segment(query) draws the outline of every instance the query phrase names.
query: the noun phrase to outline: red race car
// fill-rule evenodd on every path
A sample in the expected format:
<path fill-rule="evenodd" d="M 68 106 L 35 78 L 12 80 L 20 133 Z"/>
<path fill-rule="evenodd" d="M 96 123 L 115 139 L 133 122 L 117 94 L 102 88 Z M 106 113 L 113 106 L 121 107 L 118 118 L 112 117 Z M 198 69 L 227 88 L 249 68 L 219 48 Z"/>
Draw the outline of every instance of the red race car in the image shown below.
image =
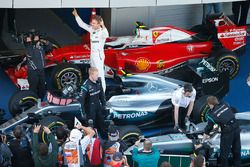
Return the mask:
<path fill-rule="evenodd" d="M 190 31 L 171 26 L 157 27 L 148 29 L 137 21 L 136 36 L 112 37 L 108 38 L 105 45 L 105 63 L 107 76 L 120 75 L 127 73 L 158 73 L 162 75 L 171 73 L 184 66 L 187 61 L 206 58 L 219 71 L 229 71 L 231 79 L 239 72 L 239 63 L 235 53 L 243 51 L 246 45 L 246 26 L 237 26 L 226 16 L 222 14 L 211 16 L 208 20 L 208 24 L 193 27 Z M 55 67 L 51 75 L 52 80 L 56 88 L 60 89 L 66 84 L 71 83 L 78 84 L 82 81 L 85 67 L 89 65 L 89 60 L 90 52 L 89 45 L 80 45 L 67 46 L 55 49 L 46 55 L 46 68 Z M 15 66 L 8 64 L 5 70 L 15 84 L 19 85 L 22 89 L 28 86 L 26 81 L 21 79 L 25 79 L 27 75 L 25 66 L 17 69 L 15 64 Z M 207 61 L 200 61 L 208 66 Z"/>

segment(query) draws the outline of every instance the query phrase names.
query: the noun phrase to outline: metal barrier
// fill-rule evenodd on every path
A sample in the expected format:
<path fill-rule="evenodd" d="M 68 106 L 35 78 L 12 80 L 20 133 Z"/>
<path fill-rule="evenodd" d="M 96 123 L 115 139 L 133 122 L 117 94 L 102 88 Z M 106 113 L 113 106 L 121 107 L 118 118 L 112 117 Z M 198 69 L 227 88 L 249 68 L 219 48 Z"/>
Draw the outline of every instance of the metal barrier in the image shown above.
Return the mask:
<path fill-rule="evenodd" d="M 165 154 L 161 154 L 160 159 L 158 165 L 159 167 L 161 163 L 165 161 L 169 162 L 173 167 L 189 167 L 189 165 L 190 167 L 191 157 L 187 155 L 181 155 Z M 128 155 L 126 155 L 128 160 L 128 164 L 129 163 L 131 167 L 138 167 L 138 166 L 132 159 L 132 155 L 130 154 Z"/>

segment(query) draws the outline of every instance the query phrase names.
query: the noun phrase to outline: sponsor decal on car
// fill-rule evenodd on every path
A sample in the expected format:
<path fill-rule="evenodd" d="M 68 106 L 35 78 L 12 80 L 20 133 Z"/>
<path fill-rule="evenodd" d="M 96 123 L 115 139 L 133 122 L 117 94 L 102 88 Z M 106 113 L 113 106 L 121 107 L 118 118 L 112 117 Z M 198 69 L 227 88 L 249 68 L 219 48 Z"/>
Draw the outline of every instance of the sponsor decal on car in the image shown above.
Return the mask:
<path fill-rule="evenodd" d="M 189 45 L 188 44 L 186 48 L 187 50 L 187 51 L 191 53 L 194 52 L 194 46 L 190 44 Z"/>
<path fill-rule="evenodd" d="M 250 156 L 250 150 L 241 150 L 241 157 L 245 157 Z"/>
<path fill-rule="evenodd" d="M 230 30 L 230 32 L 226 32 L 218 33 L 218 38 L 232 38 L 241 37 L 245 37 L 246 35 L 246 30 L 244 29 L 236 30 L 238 29 L 234 29 Z"/>
<path fill-rule="evenodd" d="M 217 77 L 212 77 L 210 78 L 206 78 L 202 79 L 202 83 L 209 83 L 218 82 L 219 80 L 219 78 Z"/>
<path fill-rule="evenodd" d="M 116 119 L 114 118 L 119 119 L 132 119 L 142 117 L 148 115 L 148 112 L 135 112 L 127 114 L 120 114 L 116 112 L 114 112 L 113 118 Z"/>
<path fill-rule="evenodd" d="M 212 66 L 209 62 L 204 59 L 202 59 L 202 61 L 198 64 L 201 64 L 205 66 L 207 68 L 212 72 L 216 72 L 217 71 L 215 67 Z"/>
<path fill-rule="evenodd" d="M 158 31 L 154 31 L 153 34 L 153 35 L 156 39 L 159 35 Z"/>
<path fill-rule="evenodd" d="M 159 60 L 155 63 L 157 63 L 157 70 L 160 70 L 164 68 L 165 67 L 164 60 Z"/>
<path fill-rule="evenodd" d="M 149 67 L 150 67 L 150 63 L 149 59 L 142 57 L 138 57 L 140 58 L 136 59 L 135 63 L 137 70 L 141 72 L 145 72 L 148 71 Z"/>

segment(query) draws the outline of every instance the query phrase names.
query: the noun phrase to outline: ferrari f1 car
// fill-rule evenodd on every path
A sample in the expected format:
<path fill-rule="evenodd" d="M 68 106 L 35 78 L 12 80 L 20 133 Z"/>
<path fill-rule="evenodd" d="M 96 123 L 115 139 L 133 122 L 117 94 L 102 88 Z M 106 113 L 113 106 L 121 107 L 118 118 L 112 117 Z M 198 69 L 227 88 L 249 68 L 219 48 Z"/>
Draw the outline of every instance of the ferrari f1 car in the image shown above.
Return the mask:
<path fill-rule="evenodd" d="M 108 38 L 105 44 L 105 63 L 107 76 L 119 75 L 123 75 L 123 71 L 134 74 L 139 73 L 156 73 L 169 76 L 186 81 L 186 75 L 180 74 L 180 71 L 185 72 L 185 68 L 187 60 L 193 60 L 203 58 L 210 62 L 219 72 L 228 71 L 231 79 L 239 72 L 239 63 L 235 53 L 245 49 L 246 41 L 246 27 L 237 27 L 229 18 L 222 14 L 208 18 L 208 23 L 205 27 L 199 26 L 193 27 L 190 31 L 172 26 L 157 27 L 148 29 L 138 24 L 135 36 L 113 37 Z M 66 46 L 61 48 L 55 49 L 46 55 L 46 69 L 53 68 L 51 76 L 54 88 L 61 90 L 64 85 L 72 83 L 79 85 L 83 77 L 86 73 L 86 68 L 89 64 L 90 50 L 90 46 L 79 44 L 80 45 Z M 20 57 L 26 56 L 22 54 L 13 56 L 6 55 L 6 53 L 2 53 L 0 60 L 1 65 L 5 70 L 15 84 L 19 85 L 20 88 L 28 88 L 27 82 L 19 79 L 26 79 L 27 75 L 27 68 L 16 68 L 16 64 L 10 62 L 21 62 Z"/>
<path fill-rule="evenodd" d="M 198 150 L 203 153 L 206 159 L 207 166 L 219 166 L 220 162 L 220 132 L 217 127 L 210 135 L 209 139 L 204 142 L 206 143 L 201 144 L 201 134 L 202 134 L 207 123 L 201 123 L 196 125 L 192 124 L 189 131 L 185 133 L 178 133 L 159 136 L 149 138 L 161 153 L 161 159 L 164 159 L 165 156 L 166 155 L 175 155 L 175 159 L 177 157 L 189 156 Z M 241 132 L 240 134 L 241 138 L 241 158 L 242 166 L 249 166 L 250 162 L 250 147 L 249 149 L 250 139 L 249 137 L 250 133 L 250 115 L 249 111 L 244 113 L 237 113 L 236 118 L 240 126 Z M 131 152 L 133 148 L 132 145 L 124 154 L 131 157 Z M 142 149 L 142 145 L 139 148 L 140 151 Z M 165 159 L 168 163 L 170 159 Z M 229 160 L 232 160 L 231 154 Z M 170 163 L 174 163 L 171 160 Z"/>

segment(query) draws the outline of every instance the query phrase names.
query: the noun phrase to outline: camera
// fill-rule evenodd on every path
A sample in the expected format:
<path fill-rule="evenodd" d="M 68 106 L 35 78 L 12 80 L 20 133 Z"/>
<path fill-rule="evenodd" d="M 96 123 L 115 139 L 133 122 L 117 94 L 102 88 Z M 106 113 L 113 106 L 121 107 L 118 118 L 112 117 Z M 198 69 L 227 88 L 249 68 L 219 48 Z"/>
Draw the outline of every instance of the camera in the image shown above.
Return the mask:
<path fill-rule="evenodd" d="M 146 140 L 144 136 L 140 136 L 140 138 L 139 136 L 140 142 L 144 142 Z"/>
<path fill-rule="evenodd" d="M 147 139 L 144 138 L 140 139 L 140 142 L 145 142 L 145 140 Z"/>

